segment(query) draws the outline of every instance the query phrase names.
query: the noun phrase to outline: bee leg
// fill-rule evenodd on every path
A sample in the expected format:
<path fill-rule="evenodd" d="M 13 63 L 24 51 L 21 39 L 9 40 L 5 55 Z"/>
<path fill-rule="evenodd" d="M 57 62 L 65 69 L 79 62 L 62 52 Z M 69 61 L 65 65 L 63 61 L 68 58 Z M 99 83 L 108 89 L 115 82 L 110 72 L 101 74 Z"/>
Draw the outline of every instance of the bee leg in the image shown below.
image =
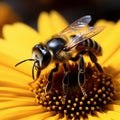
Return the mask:
<path fill-rule="evenodd" d="M 86 91 L 83 86 L 85 79 L 85 68 L 83 54 L 87 53 L 85 52 L 87 51 L 82 51 L 74 57 L 69 60 L 75 61 L 79 60 L 78 69 L 78 84 L 84 96 L 87 97 L 87 95 Z"/>
<path fill-rule="evenodd" d="M 40 67 L 39 69 L 38 67 L 36 75 L 36 79 L 38 79 L 40 75 L 41 71 Z"/>
<path fill-rule="evenodd" d="M 80 59 L 78 66 L 78 84 L 81 89 L 82 92 L 85 97 L 87 97 L 87 95 L 86 91 L 83 86 L 83 84 L 85 80 L 85 68 L 84 59 L 82 54 L 79 55 L 79 61 Z"/>
<path fill-rule="evenodd" d="M 52 69 L 50 73 L 48 78 L 48 82 L 46 86 L 45 92 L 48 93 L 49 93 L 52 87 L 52 81 L 53 73 L 58 71 L 59 64 L 57 63 L 56 62 L 56 67 Z"/>
<path fill-rule="evenodd" d="M 65 74 L 62 82 L 63 92 L 63 98 L 65 99 L 68 91 L 69 79 L 69 74 L 68 69 L 65 62 L 64 64 L 63 62 L 63 66 L 65 70 Z"/>
<path fill-rule="evenodd" d="M 90 51 L 88 51 L 88 53 L 92 62 L 94 63 L 97 68 L 100 72 L 103 72 L 103 70 L 99 63 L 97 63 L 97 59 L 95 55 Z"/>

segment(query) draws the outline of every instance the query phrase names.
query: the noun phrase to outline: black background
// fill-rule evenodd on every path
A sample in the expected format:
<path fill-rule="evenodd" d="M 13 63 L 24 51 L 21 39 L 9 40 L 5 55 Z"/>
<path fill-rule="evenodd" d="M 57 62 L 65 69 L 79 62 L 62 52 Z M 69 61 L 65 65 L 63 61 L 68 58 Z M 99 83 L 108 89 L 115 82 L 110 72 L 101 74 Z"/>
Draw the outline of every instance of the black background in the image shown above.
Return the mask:
<path fill-rule="evenodd" d="M 118 21 L 118 20 L 120 17 L 120 0 L 0 0 L 7 3 L 8 3 L 19 16 L 21 17 L 22 21 L 34 27 L 36 27 L 36 23 L 38 16 L 41 11 L 46 11 L 48 12 L 52 10 L 56 10 L 57 11 L 65 17 L 70 23 L 84 15 L 88 14 L 92 15 L 93 20 L 92 20 L 91 24 L 93 24 L 99 19 L 103 18 L 107 20 L 109 20 Z"/>

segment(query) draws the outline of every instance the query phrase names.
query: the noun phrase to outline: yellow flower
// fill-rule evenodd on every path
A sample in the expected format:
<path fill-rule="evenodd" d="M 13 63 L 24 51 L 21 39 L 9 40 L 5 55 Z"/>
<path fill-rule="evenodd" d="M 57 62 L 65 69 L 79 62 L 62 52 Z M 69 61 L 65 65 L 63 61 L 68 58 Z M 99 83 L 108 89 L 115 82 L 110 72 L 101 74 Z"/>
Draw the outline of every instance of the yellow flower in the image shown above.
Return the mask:
<path fill-rule="evenodd" d="M 3 120 L 10 120 L 10 119 L 14 120 L 18 119 L 23 120 L 49 120 L 53 119 L 55 120 L 59 119 L 66 120 L 70 118 L 73 119 L 85 119 L 86 117 L 90 120 L 119 120 L 120 106 L 120 59 L 119 55 L 120 51 L 120 37 L 119 33 L 120 29 L 120 20 L 116 23 L 103 20 L 99 20 L 95 25 L 96 26 L 104 25 L 106 26 L 105 30 L 93 38 L 102 46 L 103 50 L 103 56 L 99 57 L 98 61 L 101 65 L 105 67 L 104 69 L 105 73 L 101 74 L 96 72 L 95 68 L 89 64 L 86 67 L 86 75 L 92 75 L 93 83 L 97 86 L 101 85 L 102 87 L 99 89 L 92 89 L 90 86 L 92 81 L 88 81 L 88 90 L 91 89 L 95 91 L 89 91 L 89 95 L 94 96 L 94 98 L 90 97 L 86 98 L 80 93 L 76 94 L 81 96 L 75 97 L 70 93 L 68 94 L 72 96 L 69 96 L 66 101 L 61 102 L 62 96 L 59 91 L 55 90 L 55 93 L 51 93 L 47 95 L 45 95 L 44 91 L 47 79 L 47 76 L 50 71 L 51 66 L 47 69 L 43 71 L 39 79 L 32 82 L 31 73 L 31 65 L 34 63 L 29 62 L 22 64 L 18 67 L 13 67 L 17 62 L 22 60 L 26 58 L 30 58 L 31 54 L 32 47 L 37 43 L 42 42 L 44 43 L 49 38 L 53 35 L 59 32 L 68 25 L 68 24 L 64 18 L 56 12 L 53 11 L 49 14 L 45 12 L 41 13 L 38 19 L 38 32 L 34 30 L 28 26 L 22 23 L 16 23 L 12 25 L 8 25 L 4 26 L 3 31 L 3 35 L 5 40 L 0 40 L 0 77 L 0 119 Z M 54 75 L 54 86 L 56 87 L 64 73 L 62 67 L 58 72 L 58 74 Z M 70 70 L 72 68 L 74 71 L 71 70 L 71 73 L 72 77 L 75 77 L 74 72 L 76 69 L 77 64 L 69 63 Z M 71 89 L 73 93 L 77 91 L 75 91 Z M 90 69 L 92 72 L 88 73 Z M 78 109 L 80 111 L 74 111 Z M 100 84 L 100 80 L 102 81 Z"/>

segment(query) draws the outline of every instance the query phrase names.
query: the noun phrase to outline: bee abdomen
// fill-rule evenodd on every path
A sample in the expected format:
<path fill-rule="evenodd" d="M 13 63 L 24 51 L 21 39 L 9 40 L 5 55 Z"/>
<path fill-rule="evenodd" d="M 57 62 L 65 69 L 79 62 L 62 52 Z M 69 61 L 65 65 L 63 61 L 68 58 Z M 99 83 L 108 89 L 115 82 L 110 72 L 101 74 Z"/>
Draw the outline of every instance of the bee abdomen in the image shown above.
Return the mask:
<path fill-rule="evenodd" d="M 91 39 L 89 39 L 85 40 L 85 41 L 81 43 L 81 45 L 89 49 L 97 54 L 101 54 L 102 53 L 102 49 L 100 45 L 95 41 Z"/>

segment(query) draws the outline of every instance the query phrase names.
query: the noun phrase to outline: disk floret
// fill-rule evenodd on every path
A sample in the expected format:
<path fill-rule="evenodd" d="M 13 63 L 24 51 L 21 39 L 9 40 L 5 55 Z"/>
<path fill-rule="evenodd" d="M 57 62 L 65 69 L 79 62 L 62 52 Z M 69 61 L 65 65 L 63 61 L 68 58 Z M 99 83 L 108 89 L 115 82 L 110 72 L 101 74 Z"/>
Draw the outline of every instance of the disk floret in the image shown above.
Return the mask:
<path fill-rule="evenodd" d="M 62 87 L 62 77 L 64 74 L 64 72 L 61 68 L 55 75 L 54 73 L 53 81 L 53 85 L 51 91 L 48 93 L 45 92 L 45 88 L 47 83 L 47 77 L 46 77 L 48 73 L 36 81 L 30 84 L 32 86 L 32 90 L 35 95 L 36 102 L 41 105 L 45 107 L 49 111 L 56 111 L 56 115 L 58 112 L 62 118 L 65 114 L 69 118 L 73 118 L 78 119 L 81 117 L 87 117 L 88 113 L 89 114 L 95 115 L 95 111 L 103 111 L 105 108 L 106 110 L 105 105 L 111 102 L 113 98 L 114 92 L 111 76 L 103 72 L 103 73 L 98 72 L 94 65 L 93 67 L 90 63 L 85 66 L 86 67 L 85 72 L 86 79 L 84 83 L 84 87 L 83 87 L 87 94 L 87 97 L 86 97 L 82 94 L 81 90 L 77 84 L 77 69 L 78 65 L 76 64 L 69 64 L 69 71 L 70 77 L 69 75 L 70 80 L 68 88 L 69 89 L 67 95 L 65 99 L 64 98 Z"/>

